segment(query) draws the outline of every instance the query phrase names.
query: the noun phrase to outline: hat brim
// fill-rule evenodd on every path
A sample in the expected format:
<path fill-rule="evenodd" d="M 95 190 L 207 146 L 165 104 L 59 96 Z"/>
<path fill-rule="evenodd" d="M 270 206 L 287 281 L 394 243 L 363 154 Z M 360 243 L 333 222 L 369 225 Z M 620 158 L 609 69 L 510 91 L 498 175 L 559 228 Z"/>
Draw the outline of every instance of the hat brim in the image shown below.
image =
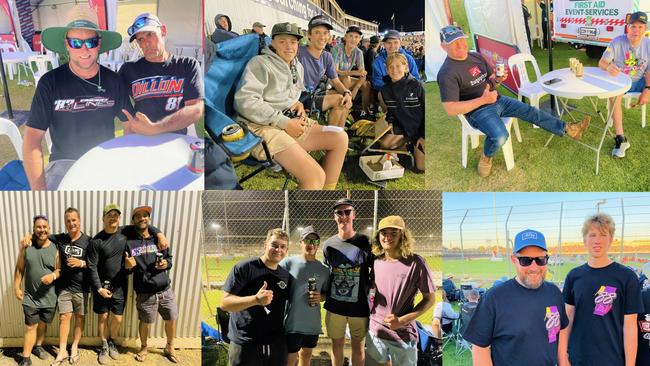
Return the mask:
<path fill-rule="evenodd" d="M 544 246 L 541 244 L 533 243 L 529 243 L 531 244 L 527 244 L 518 249 L 515 253 L 519 253 L 522 250 L 528 247 L 535 246 L 533 247 L 537 247 L 547 252 L 548 252 L 548 249 Z"/>
<path fill-rule="evenodd" d="M 382 226 L 378 227 L 377 231 L 380 231 L 387 228 L 391 228 L 398 229 L 403 231 L 404 229 L 404 227 L 399 226 L 395 224 L 389 224 Z"/>
<path fill-rule="evenodd" d="M 113 208 L 109 210 L 104 213 L 103 216 L 105 216 L 112 211 L 114 211 L 119 212 L 117 213 L 121 215 L 121 211 L 120 210 L 116 208 Z"/>
<path fill-rule="evenodd" d="M 273 34 L 271 38 L 273 39 L 276 36 L 284 34 L 293 36 L 295 37 L 299 40 L 300 40 L 304 37 L 301 35 L 294 34 L 292 33 L 284 32 L 281 32 Z"/>
<path fill-rule="evenodd" d="M 101 46 L 99 52 L 100 54 L 120 47 L 122 43 L 122 36 L 117 32 L 101 30 L 92 28 L 60 27 L 49 27 L 42 31 L 41 36 L 41 41 L 44 47 L 54 52 L 67 55 L 68 51 L 65 45 L 65 35 L 72 29 L 84 29 L 96 32 L 101 36 Z"/>
<path fill-rule="evenodd" d="M 348 34 L 346 33 L 351 33 L 353 32 L 359 34 L 361 36 L 363 36 L 363 33 L 361 31 L 355 30 L 350 30 L 345 33 Z"/>
<path fill-rule="evenodd" d="M 456 37 L 453 37 L 452 39 L 448 41 L 444 40 L 444 42 L 443 43 L 448 45 L 451 44 L 456 41 L 460 39 L 466 39 L 468 38 L 467 35 L 463 34 Z"/>
<path fill-rule="evenodd" d="M 148 31 L 150 32 L 155 31 L 161 27 L 157 25 L 146 25 L 141 28 L 136 32 L 132 35 L 130 36 L 129 41 L 130 43 L 134 41 L 138 33 Z"/>
<path fill-rule="evenodd" d="M 150 206 L 140 206 L 142 207 L 138 207 L 132 211 L 131 216 L 131 217 L 135 216 L 136 213 L 141 211 L 145 211 L 150 215 L 151 215 L 152 209 Z"/>

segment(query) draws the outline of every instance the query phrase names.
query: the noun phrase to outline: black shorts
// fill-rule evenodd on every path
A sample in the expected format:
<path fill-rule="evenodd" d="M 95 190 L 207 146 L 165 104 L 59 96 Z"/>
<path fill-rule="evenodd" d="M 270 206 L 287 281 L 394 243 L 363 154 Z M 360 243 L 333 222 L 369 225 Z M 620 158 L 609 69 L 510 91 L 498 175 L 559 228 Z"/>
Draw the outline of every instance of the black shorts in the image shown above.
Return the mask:
<path fill-rule="evenodd" d="M 304 108 L 311 111 L 312 107 L 312 101 L 314 104 L 314 108 L 319 111 L 323 112 L 323 104 L 326 93 L 317 93 L 312 96 L 309 92 L 303 91 L 300 96 L 299 101 L 303 104 Z"/>
<path fill-rule="evenodd" d="M 36 308 L 23 304 L 23 308 L 25 321 L 25 325 L 32 325 L 36 324 L 41 321 L 49 325 L 53 320 L 56 309 L 56 307 L 46 308 Z"/>
<path fill-rule="evenodd" d="M 286 366 L 288 356 L 287 355 L 286 340 L 284 336 L 275 338 L 273 343 L 265 345 L 253 344 L 242 346 L 231 342 L 229 346 L 229 361 L 232 366 Z"/>
<path fill-rule="evenodd" d="M 315 348 L 318 342 L 319 335 L 309 335 L 294 333 L 288 333 L 286 336 L 288 353 L 294 353 L 298 352 L 302 348 Z"/>
<path fill-rule="evenodd" d="M 105 298 L 96 292 L 94 292 L 93 297 L 93 311 L 97 314 L 103 314 L 109 312 L 109 311 L 117 315 L 123 315 L 125 307 L 125 298 Z"/>

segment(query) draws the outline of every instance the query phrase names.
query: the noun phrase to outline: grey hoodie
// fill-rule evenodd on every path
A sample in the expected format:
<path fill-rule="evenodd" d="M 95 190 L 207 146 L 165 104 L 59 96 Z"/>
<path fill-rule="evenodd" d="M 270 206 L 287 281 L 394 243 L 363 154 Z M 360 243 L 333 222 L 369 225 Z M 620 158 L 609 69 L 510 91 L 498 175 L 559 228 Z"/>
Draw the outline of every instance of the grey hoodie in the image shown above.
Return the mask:
<path fill-rule="evenodd" d="M 239 36 L 236 32 L 232 32 L 232 23 L 228 15 L 222 14 L 218 14 L 214 17 L 216 28 L 211 37 L 212 42 L 217 43 Z M 228 29 L 224 29 L 217 21 L 222 17 L 226 17 L 228 24 Z"/>
<path fill-rule="evenodd" d="M 296 68 L 297 82 L 293 84 L 293 78 L 289 65 L 276 54 L 267 47 L 263 49 L 262 54 L 252 58 L 246 66 L 234 97 L 234 107 L 238 114 L 238 120 L 245 122 L 251 122 L 262 125 L 268 125 L 285 129 L 289 118 L 283 115 L 283 111 L 287 109 L 297 102 L 304 87 L 304 69 L 296 58 L 292 61 Z"/>

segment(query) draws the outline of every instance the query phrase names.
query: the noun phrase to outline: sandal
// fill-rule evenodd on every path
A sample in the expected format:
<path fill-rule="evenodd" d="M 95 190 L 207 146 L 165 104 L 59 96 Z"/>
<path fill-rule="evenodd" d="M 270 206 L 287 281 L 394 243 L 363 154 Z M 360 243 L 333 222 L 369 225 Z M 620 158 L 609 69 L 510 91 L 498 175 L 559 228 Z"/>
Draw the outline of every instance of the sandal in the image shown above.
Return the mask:
<path fill-rule="evenodd" d="M 69 358 L 69 363 L 72 364 L 77 364 L 75 363 L 79 362 L 81 356 L 78 350 L 76 354 L 77 355 L 71 356 Z"/>
<path fill-rule="evenodd" d="M 146 350 L 142 351 L 142 350 L 135 354 L 135 360 L 139 362 L 143 362 L 145 361 L 148 354 L 148 351 Z"/>
<path fill-rule="evenodd" d="M 170 362 L 175 363 L 179 363 L 179 361 L 178 357 L 174 354 L 171 353 L 168 348 L 165 348 L 163 352 L 164 355 Z"/>
<path fill-rule="evenodd" d="M 51 366 L 60 366 L 63 362 L 68 360 L 69 357 L 67 355 L 66 357 L 58 360 L 56 359 L 49 365 Z"/>

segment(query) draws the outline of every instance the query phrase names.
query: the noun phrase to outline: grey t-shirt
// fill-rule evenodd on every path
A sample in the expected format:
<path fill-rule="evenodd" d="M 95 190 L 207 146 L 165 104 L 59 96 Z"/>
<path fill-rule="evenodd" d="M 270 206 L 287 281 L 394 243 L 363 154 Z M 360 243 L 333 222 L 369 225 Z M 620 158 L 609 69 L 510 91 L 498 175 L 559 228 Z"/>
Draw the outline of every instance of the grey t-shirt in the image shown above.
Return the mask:
<path fill-rule="evenodd" d="M 55 269 L 55 262 L 57 251 L 57 246 L 50 241 L 48 247 L 39 247 L 34 243 L 25 249 L 24 293 L 23 304 L 35 308 L 51 308 L 56 306 L 57 298 L 53 281 L 50 285 L 45 285 L 41 282 L 41 278 L 45 275 L 52 273 Z"/>
<path fill-rule="evenodd" d="M 322 76 L 325 75 L 330 79 L 334 79 L 338 78 L 332 55 L 328 51 L 323 51 L 318 59 L 313 57 L 309 52 L 307 46 L 299 46 L 298 58 L 304 69 L 304 83 L 306 90 L 312 91 L 317 87 Z"/>
<path fill-rule="evenodd" d="M 283 259 L 279 265 L 288 271 L 292 277 L 292 285 L 290 289 L 290 295 L 288 312 L 285 322 L 285 328 L 287 333 L 296 333 L 308 335 L 317 335 L 321 333 L 321 319 L 320 306 L 310 307 L 308 303 L 308 280 L 311 276 L 316 279 L 316 289 L 322 293 L 326 292 L 329 282 L 330 271 L 328 267 L 318 260 L 312 261 L 306 261 L 302 255 Z"/>
<path fill-rule="evenodd" d="M 613 62 L 622 72 L 626 74 L 635 82 L 642 78 L 647 70 L 650 59 L 650 39 L 643 37 L 640 44 L 636 48 L 632 48 L 628 40 L 626 35 L 621 35 L 612 40 L 603 54 L 602 59 L 608 62 Z"/>

